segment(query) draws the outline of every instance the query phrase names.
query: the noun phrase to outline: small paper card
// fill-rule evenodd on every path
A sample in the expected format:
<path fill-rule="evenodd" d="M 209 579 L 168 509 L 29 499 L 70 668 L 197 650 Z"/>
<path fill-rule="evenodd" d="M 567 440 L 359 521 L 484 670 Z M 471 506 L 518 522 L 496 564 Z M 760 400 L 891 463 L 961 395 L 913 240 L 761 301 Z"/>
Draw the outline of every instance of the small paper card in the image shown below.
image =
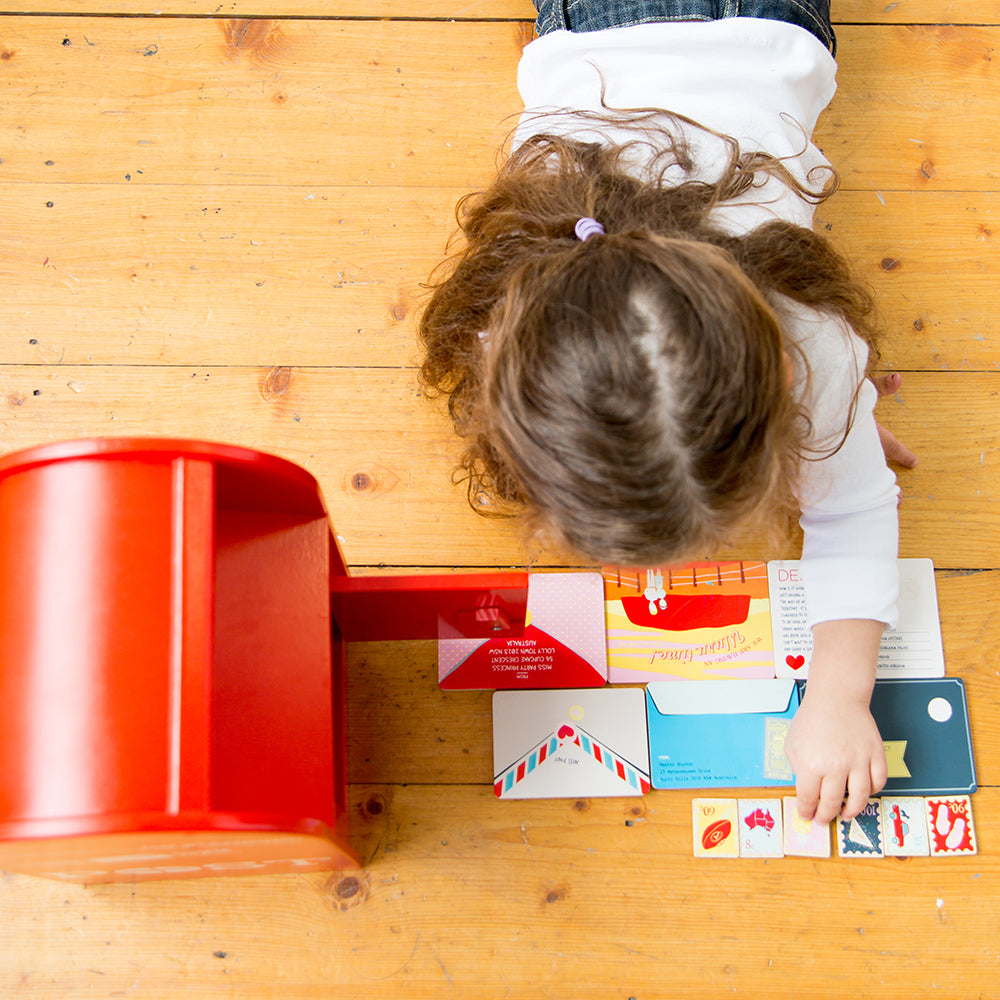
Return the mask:
<path fill-rule="evenodd" d="M 606 689 L 601 690 L 515 691 L 496 692 L 493 697 L 494 792 L 498 798 L 557 798 L 561 797 L 640 796 L 650 790 L 644 692 L 638 688 Z"/>
<path fill-rule="evenodd" d="M 969 796 L 955 796 L 953 797 L 931 797 L 926 799 L 926 804 L 930 850 L 933 856 L 977 854 L 977 846 L 972 817 L 971 801 Z"/>
<path fill-rule="evenodd" d="M 440 688 L 447 690 L 583 687 L 606 685 L 607 673 L 602 580 L 597 572 L 570 572 L 566 573 L 538 573 L 529 575 L 526 626 L 522 637 L 506 639 L 440 639 L 438 645 Z"/>
<path fill-rule="evenodd" d="M 929 844 L 925 800 L 921 797 L 884 796 L 880 799 L 885 852 L 886 856 L 927 856 L 929 852 Z"/>
<path fill-rule="evenodd" d="M 779 858 L 784 856 L 783 837 L 782 804 L 780 799 L 739 799 L 739 826 L 740 856 L 746 858 Z"/>
<path fill-rule="evenodd" d="M 764 562 L 698 562 L 679 568 L 632 570 L 609 566 L 603 570 L 607 627 L 609 681 L 617 683 L 675 680 L 772 678 L 774 674 L 773 642 L 769 609 L 767 571 Z"/>
<path fill-rule="evenodd" d="M 879 799 L 870 799 L 863 810 L 850 820 L 837 819 L 836 825 L 838 836 L 838 853 L 842 857 L 880 858 L 885 856 L 881 805 Z"/>
<path fill-rule="evenodd" d="M 795 797 L 787 797 L 783 799 L 784 817 L 785 854 L 792 856 L 801 856 L 827 858 L 831 856 L 830 830 L 829 824 L 821 824 L 817 822 L 803 820 L 798 813 L 796 805 L 797 801 Z"/>
<path fill-rule="evenodd" d="M 899 564 L 900 580 L 899 619 L 895 628 L 886 631 L 882 638 L 876 675 L 881 679 L 944 677 L 945 669 L 933 566 L 931 559 L 900 559 Z M 801 578 L 799 560 L 771 561 L 768 565 L 769 588 L 774 636 L 775 669 L 777 676 L 807 678 L 812 648 L 812 634 L 806 624 L 805 588 Z"/>
<path fill-rule="evenodd" d="M 738 828 L 737 799 L 693 799 L 692 806 L 694 856 L 701 857 L 737 858 L 741 855 Z"/>

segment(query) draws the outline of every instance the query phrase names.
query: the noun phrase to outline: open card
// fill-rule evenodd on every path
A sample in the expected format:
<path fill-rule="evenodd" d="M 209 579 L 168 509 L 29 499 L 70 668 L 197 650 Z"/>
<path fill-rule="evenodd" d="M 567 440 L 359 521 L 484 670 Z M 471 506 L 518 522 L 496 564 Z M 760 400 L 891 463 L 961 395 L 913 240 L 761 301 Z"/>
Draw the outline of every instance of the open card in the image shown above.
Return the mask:
<path fill-rule="evenodd" d="M 899 559 L 900 578 L 897 627 L 885 631 L 880 646 L 877 675 L 880 679 L 944 677 L 945 668 L 933 565 L 931 559 Z M 805 594 L 798 560 L 770 561 L 768 569 L 773 624 L 776 676 L 800 679 L 807 677 L 812 649 L 812 635 L 806 624 Z"/>
<path fill-rule="evenodd" d="M 609 681 L 615 683 L 679 680 L 772 678 L 774 674 L 773 642 L 769 609 L 767 570 L 763 561 L 698 562 L 676 568 L 632 570 L 609 566 L 603 569 L 608 650 Z"/>

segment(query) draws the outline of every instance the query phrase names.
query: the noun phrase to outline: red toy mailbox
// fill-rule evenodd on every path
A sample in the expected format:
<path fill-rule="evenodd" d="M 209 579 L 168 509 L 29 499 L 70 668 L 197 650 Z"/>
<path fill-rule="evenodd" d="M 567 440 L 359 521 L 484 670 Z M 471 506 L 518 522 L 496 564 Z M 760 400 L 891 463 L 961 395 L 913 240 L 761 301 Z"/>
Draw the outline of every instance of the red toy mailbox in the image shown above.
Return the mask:
<path fill-rule="evenodd" d="M 231 446 L 161 439 L 98 439 L 38 447 L 0 458 L 0 869 L 84 882 L 357 867 L 347 832 L 343 641 L 516 634 L 523 629 L 528 575 L 350 578 L 316 483 L 306 470 L 273 456 Z"/>

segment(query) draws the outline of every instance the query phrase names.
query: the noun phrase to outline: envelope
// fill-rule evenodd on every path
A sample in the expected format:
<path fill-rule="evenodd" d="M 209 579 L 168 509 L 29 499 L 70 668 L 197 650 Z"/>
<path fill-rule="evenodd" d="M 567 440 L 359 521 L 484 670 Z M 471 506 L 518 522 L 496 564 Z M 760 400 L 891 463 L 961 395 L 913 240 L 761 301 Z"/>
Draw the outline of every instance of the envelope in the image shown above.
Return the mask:
<path fill-rule="evenodd" d="M 493 698 L 494 788 L 497 798 L 586 798 L 604 796 L 641 796 L 650 790 L 643 692 L 635 688 L 603 689 L 598 690 L 576 689 L 545 691 L 497 691 Z"/>
<path fill-rule="evenodd" d="M 533 573 L 529 575 L 526 625 L 522 636 L 514 639 L 489 639 L 441 638 L 438 645 L 439 661 L 439 685 L 443 690 L 603 687 L 607 680 L 607 660 L 604 619 L 603 582 L 599 573 L 574 571 L 563 573 Z"/>
<path fill-rule="evenodd" d="M 646 700 L 652 786 L 656 788 L 686 788 L 784 786 L 794 784 L 794 777 L 784 755 L 784 742 L 790 722 L 800 703 L 799 688 L 793 679 L 781 679 L 651 682 L 646 687 Z"/>

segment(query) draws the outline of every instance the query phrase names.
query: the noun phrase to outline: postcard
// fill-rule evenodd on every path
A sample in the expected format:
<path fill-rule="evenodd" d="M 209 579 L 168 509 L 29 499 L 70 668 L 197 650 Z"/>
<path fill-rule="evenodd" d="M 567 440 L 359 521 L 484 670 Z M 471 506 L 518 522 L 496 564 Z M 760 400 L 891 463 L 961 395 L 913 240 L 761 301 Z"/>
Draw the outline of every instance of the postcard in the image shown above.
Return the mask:
<path fill-rule="evenodd" d="M 978 850 L 972 816 L 971 801 L 968 795 L 954 797 L 930 797 L 925 800 L 927 823 L 930 842 L 930 854 L 935 857 L 943 856 L 976 854 Z"/>
<path fill-rule="evenodd" d="M 831 858 L 830 825 L 802 819 L 797 810 L 797 801 L 795 797 L 785 797 L 783 801 L 784 811 L 784 847 L 786 856 Z"/>
<path fill-rule="evenodd" d="M 881 858 L 885 856 L 883 817 L 880 800 L 876 798 L 868 800 L 865 806 L 856 816 L 849 820 L 839 819 L 834 823 L 837 832 L 838 852 L 840 857 Z"/>
<path fill-rule="evenodd" d="M 740 857 L 740 847 L 738 817 L 738 804 L 736 799 L 705 799 L 695 798 L 692 803 L 693 839 L 694 857 L 713 857 L 736 858 Z"/>
<path fill-rule="evenodd" d="M 738 799 L 740 842 L 740 856 L 746 858 L 778 858 L 784 856 L 784 846 L 782 814 L 783 810 L 781 799 Z"/>
<path fill-rule="evenodd" d="M 890 773 L 882 794 L 890 795 L 922 795 L 971 794 L 977 787 L 964 683 L 959 677 L 938 679 L 907 679 L 876 681 L 871 700 L 871 711 L 885 744 Z"/>
<path fill-rule="evenodd" d="M 883 796 L 880 800 L 885 852 L 886 856 L 927 856 L 929 852 L 929 843 L 925 801 L 923 797 L 897 796 Z"/>

